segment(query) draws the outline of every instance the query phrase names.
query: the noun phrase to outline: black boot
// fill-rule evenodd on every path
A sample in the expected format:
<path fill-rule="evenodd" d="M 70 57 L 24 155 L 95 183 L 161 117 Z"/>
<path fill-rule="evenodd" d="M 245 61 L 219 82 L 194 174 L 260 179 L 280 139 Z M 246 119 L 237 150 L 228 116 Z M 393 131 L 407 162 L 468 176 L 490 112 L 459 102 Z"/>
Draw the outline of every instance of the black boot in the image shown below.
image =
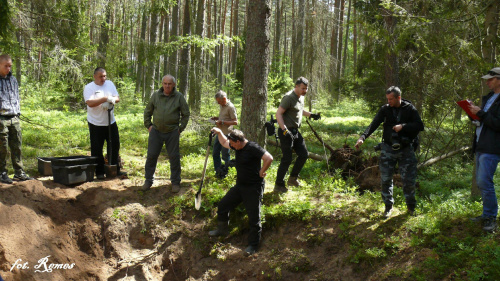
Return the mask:
<path fill-rule="evenodd" d="M 392 212 L 392 205 L 385 205 L 385 209 L 383 215 L 385 218 L 389 218 Z"/>
<path fill-rule="evenodd" d="M 247 256 L 253 255 L 253 254 L 257 252 L 258 248 L 257 246 L 249 245 L 245 250 L 244 255 Z"/>
<path fill-rule="evenodd" d="M 209 232 L 209 236 L 227 236 L 229 233 L 228 221 L 219 221 L 218 224 L 217 229 L 210 231 Z"/>

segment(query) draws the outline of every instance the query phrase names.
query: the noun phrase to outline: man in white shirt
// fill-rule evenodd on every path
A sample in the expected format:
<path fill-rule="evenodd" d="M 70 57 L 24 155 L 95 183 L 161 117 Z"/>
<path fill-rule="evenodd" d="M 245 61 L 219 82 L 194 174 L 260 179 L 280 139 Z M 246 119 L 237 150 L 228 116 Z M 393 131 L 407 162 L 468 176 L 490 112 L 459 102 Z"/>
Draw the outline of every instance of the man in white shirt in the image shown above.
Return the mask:
<path fill-rule="evenodd" d="M 119 95 L 113 82 L 107 80 L 106 72 L 104 68 L 99 67 L 94 70 L 94 81 L 86 85 L 84 89 L 84 98 L 87 105 L 87 119 L 90 133 L 91 149 L 91 155 L 97 157 L 96 177 L 99 179 L 105 179 L 103 148 L 105 140 L 107 144 L 107 153 L 112 157 L 110 165 L 117 165 L 117 176 L 126 175 L 120 169 L 118 162 L 120 144 L 119 137 L 118 127 L 114 117 L 114 104 L 120 102 Z M 110 126 L 111 134 L 111 141 L 109 138 L 109 130 L 108 126 Z M 108 109 L 111 109 L 109 116 Z"/>

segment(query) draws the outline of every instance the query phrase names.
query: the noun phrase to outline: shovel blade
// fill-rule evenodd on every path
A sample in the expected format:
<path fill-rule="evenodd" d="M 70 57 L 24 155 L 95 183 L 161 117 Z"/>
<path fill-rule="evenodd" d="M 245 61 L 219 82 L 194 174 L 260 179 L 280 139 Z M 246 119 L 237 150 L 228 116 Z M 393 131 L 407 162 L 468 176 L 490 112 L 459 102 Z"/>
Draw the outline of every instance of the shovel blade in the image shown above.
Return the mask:
<path fill-rule="evenodd" d="M 202 202 L 201 196 L 201 192 L 198 192 L 195 197 L 195 209 L 198 210 L 200 209 L 201 205 L 201 200 Z"/>

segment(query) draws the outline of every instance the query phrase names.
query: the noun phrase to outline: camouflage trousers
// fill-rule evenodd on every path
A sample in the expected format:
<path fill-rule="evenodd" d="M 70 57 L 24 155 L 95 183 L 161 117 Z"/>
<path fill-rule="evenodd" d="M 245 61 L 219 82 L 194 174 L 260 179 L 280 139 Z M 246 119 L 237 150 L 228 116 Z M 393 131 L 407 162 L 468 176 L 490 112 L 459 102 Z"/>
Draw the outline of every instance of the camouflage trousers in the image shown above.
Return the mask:
<path fill-rule="evenodd" d="M 416 203 L 415 194 L 415 186 L 417 174 L 417 160 L 414 152 L 411 146 L 404 147 L 399 150 L 393 150 L 390 145 L 383 143 L 381 149 L 381 153 L 379 161 L 379 166 L 381 175 L 382 199 L 386 205 L 394 205 L 393 190 L 393 176 L 396 165 L 398 163 L 400 173 L 403 183 L 403 192 L 405 197 L 406 205 L 414 207 Z"/>
<path fill-rule="evenodd" d="M 11 156 L 12 164 L 16 174 L 21 174 L 23 171 L 23 166 L 21 158 L 21 151 L 22 139 L 20 123 L 20 119 L 17 116 L 9 119 L 0 117 L 0 173 L 7 172 L 6 164 L 7 164 L 8 151 L 8 147 L 10 148 L 10 152 Z"/>

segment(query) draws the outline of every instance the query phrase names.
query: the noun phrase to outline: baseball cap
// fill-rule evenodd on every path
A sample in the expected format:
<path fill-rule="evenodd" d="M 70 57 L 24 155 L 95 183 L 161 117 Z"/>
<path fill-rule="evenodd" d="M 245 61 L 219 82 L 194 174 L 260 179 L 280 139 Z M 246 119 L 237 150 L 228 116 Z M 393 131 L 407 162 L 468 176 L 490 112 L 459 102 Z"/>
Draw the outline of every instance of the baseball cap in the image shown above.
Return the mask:
<path fill-rule="evenodd" d="M 497 68 L 494 68 L 487 72 L 488 73 L 480 78 L 484 79 L 489 79 L 494 77 L 499 78 L 500 78 L 500 67 L 495 67 Z"/>

